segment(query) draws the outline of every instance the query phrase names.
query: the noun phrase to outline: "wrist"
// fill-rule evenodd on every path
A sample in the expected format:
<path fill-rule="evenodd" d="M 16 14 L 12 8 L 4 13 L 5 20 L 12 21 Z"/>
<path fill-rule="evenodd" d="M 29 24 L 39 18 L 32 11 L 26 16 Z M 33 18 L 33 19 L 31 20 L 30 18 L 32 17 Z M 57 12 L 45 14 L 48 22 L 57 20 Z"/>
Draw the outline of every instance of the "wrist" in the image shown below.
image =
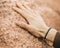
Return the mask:
<path fill-rule="evenodd" d="M 46 26 L 45 27 L 43 30 L 43 38 L 44 38 L 49 28 L 50 27 Z"/>
<path fill-rule="evenodd" d="M 57 32 L 57 30 L 49 28 L 45 35 L 45 38 L 44 38 L 46 42 L 49 46 L 52 46 Z"/>
<path fill-rule="evenodd" d="M 47 33 L 46 39 L 52 42 L 54 42 L 55 37 L 57 32 L 57 30 L 53 29 L 51 29 L 48 34 Z"/>

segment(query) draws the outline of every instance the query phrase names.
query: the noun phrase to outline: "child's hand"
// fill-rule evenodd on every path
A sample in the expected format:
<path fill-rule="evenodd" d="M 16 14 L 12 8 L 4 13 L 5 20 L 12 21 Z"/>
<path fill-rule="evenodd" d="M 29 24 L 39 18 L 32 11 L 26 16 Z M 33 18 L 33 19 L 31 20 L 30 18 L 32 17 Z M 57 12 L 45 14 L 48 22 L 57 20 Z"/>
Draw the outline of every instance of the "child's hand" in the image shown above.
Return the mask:
<path fill-rule="evenodd" d="M 49 28 L 45 23 L 42 18 L 39 14 L 39 13 L 35 11 L 35 12 L 30 8 L 26 5 L 23 5 L 19 3 L 17 3 L 17 6 L 19 7 L 13 7 L 13 9 L 17 12 L 23 16 L 21 17 L 24 17 L 29 23 L 29 24 L 22 22 L 17 22 L 15 23 L 21 27 L 26 29 L 34 35 L 38 37 L 41 37 L 39 36 L 44 37 L 45 37 L 45 35 L 47 31 Z"/>

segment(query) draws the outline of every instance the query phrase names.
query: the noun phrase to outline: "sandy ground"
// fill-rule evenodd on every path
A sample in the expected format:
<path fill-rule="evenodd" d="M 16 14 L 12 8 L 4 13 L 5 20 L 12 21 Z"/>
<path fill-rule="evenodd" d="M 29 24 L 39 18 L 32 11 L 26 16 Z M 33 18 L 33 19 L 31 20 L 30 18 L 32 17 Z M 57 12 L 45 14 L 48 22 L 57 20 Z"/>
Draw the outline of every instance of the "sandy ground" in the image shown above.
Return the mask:
<path fill-rule="evenodd" d="M 59 15 L 60 11 L 59 4 L 59 0 L 49 0 L 51 1 L 48 0 L 44 1 L 46 0 L 0 0 L 0 48 L 42 48 L 42 42 L 40 41 L 35 37 L 30 34 L 25 30 L 21 28 L 20 29 L 17 25 L 16 27 L 15 21 L 20 21 L 27 22 L 23 19 L 25 18 L 20 17 L 22 16 L 12 10 L 12 7 L 15 6 L 16 6 L 16 2 L 18 1 L 19 3 L 22 2 L 24 4 L 26 4 L 35 11 L 37 11 L 37 12 L 41 14 L 39 15 L 41 15 L 48 26 L 55 28 L 59 31 L 60 31 L 60 13 Z"/>

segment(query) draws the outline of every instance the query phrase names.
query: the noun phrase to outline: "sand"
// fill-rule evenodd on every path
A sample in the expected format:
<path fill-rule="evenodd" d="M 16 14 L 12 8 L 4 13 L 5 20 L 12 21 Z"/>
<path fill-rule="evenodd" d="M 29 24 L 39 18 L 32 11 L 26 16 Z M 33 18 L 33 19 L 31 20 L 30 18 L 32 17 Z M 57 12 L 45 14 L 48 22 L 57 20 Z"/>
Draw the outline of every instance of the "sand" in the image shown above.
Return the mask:
<path fill-rule="evenodd" d="M 42 48 L 42 43 L 39 39 L 38 41 L 38 38 L 35 37 L 25 30 L 19 27 L 15 24 L 15 21 L 21 21 L 26 22 L 24 18 L 22 17 L 20 17 L 22 16 L 13 10 L 12 9 L 13 6 L 16 6 L 16 2 L 20 2 L 18 3 L 23 2 L 21 3 L 26 4 L 35 11 L 39 12 L 40 14 L 41 15 L 48 26 L 55 28 L 59 31 L 60 31 L 60 13 L 59 15 L 60 10 L 59 6 L 57 7 L 56 7 L 59 3 L 57 1 L 54 1 L 54 0 L 50 2 L 51 1 L 46 0 L 48 1 L 41 0 L 43 1 L 35 0 L 0 0 L 0 48 Z M 54 2 L 52 5 L 51 2 L 53 2 Z M 57 3 L 55 5 L 55 2 Z M 45 44 L 44 46 L 46 46 Z"/>

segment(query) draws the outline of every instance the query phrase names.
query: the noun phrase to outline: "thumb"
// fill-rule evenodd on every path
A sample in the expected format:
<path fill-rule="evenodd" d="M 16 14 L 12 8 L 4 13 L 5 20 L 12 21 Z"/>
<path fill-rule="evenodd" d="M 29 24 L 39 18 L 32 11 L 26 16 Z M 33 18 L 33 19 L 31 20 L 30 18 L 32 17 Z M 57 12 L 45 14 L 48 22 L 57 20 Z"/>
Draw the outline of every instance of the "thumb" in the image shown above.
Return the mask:
<path fill-rule="evenodd" d="M 23 28 L 29 31 L 29 32 L 37 37 L 41 37 L 42 33 L 40 33 L 37 29 L 26 23 L 22 22 L 16 22 L 16 23 L 18 26 Z"/>

